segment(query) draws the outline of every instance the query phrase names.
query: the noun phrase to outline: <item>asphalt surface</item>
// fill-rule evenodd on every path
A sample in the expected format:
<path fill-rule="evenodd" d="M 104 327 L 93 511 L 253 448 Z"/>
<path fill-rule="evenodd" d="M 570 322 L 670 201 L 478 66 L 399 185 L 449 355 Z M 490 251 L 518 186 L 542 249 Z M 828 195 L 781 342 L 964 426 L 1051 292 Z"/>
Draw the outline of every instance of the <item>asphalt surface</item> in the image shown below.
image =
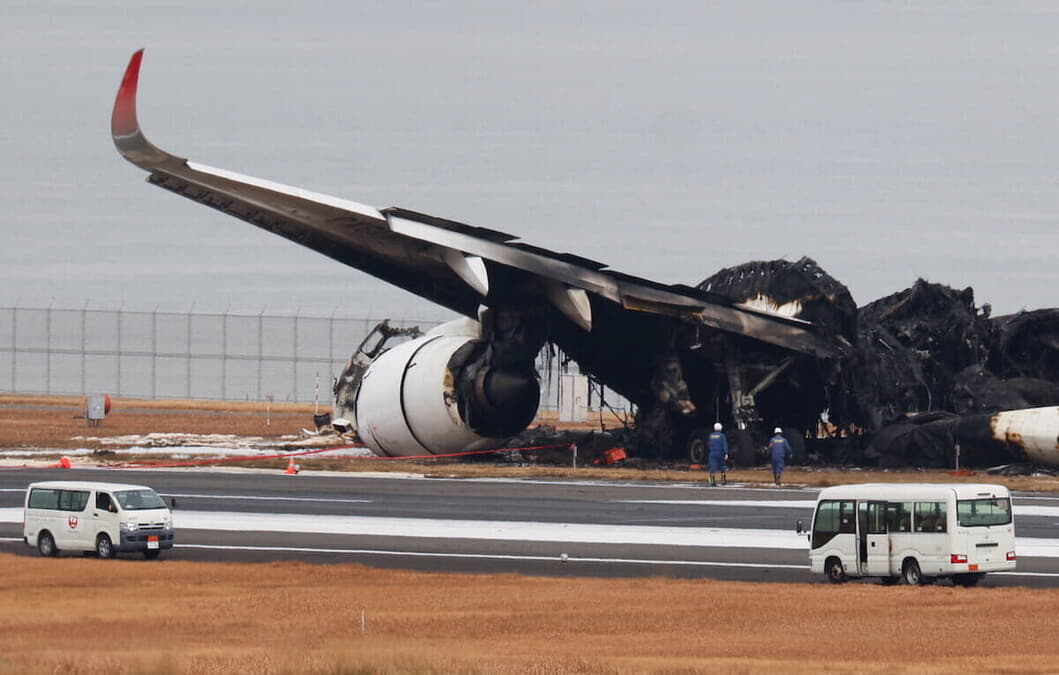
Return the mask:
<path fill-rule="evenodd" d="M 0 508 L 21 509 L 26 485 L 36 480 L 90 480 L 147 484 L 176 505 L 177 545 L 162 555 L 163 560 L 262 562 L 288 560 L 322 564 L 359 563 L 377 567 L 451 572 L 613 577 L 661 576 L 731 580 L 824 583 L 823 578 L 809 573 L 806 537 L 795 533 L 796 521 L 809 522 L 817 490 L 795 486 L 776 488 L 666 484 L 581 482 L 572 480 L 447 479 L 303 473 L 294 477 L 271 472 L 253 472 L 20 469 L 0 471 Z M 989 574 L 981 585 L 1002 586 L 1059 587 L 1059 553 L 1047 557 L 1020 557 L 1016 574 Z M 1017 537 L 1050 539 L 1059 535 L 1059 515 L 1016 515 Z M 0 551 L 36 557 L 37 553 L 23 544 L 21 522 L 0 522 Z M 1059 496 L 1016 494 L 1015 506 L 1059 507 Z M 738 534 L 733 545 L 722 545 L 730 533 Z"/>

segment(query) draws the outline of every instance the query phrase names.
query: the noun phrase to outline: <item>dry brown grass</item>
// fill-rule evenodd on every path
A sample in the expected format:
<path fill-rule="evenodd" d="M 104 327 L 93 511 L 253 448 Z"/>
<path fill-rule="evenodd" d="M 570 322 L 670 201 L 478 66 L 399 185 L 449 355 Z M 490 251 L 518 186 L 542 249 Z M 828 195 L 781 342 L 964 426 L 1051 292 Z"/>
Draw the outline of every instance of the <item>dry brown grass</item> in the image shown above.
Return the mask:
<path fill-rule="evenodd" d="M 735 583 L 662 579 L 584 579 L 523 577 L 515 575 L 460 575 L 378 570 L 355 565 L 312 566 L 295 563 L 241 564 L 43 559 L 0 554 L 0 672 L 307 672 L 330 673 L 416 672 L 557 673 L 582 672 L 937 672 L 1055 672 L 1059 649 L 1051 628 L 1059 605 L 1059 591 L 1022 589 L 894 588 L 862 584 L 842 586 Z"/>

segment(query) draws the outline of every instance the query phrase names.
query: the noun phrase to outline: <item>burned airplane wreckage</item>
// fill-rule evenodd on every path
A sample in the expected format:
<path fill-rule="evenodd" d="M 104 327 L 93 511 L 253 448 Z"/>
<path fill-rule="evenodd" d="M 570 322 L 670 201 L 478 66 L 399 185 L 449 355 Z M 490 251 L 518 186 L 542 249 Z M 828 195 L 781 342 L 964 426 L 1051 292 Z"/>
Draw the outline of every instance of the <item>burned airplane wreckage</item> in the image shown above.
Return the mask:
<path fill-rule="evenodd" d="M 704 459 L 706 430 L 718 419 L 728 427 L 736 464 L 753 463 L 765 439 L 759 430 L 782 426 L 794 443 L 797 456 L 892 465 L 951 466 L 957 445 L 965 463 L 1009 462 L 1042 452 L 1058 464 L 1059 407 L 1044 408 L 1052 439 L 1028 441 L 1021 420 L 992 414 L 1006 409 L 1030 416 L 1042 406 L 1059 406 L 1059 309 L 993 318 L 986 307 L 976 308 L 971 290 L 958 291 L 926 282 L 858 309 L 846 287 L 809 259 L 750 263 L 722 270 L 695 287 L 663 284 L 611 270 L 603 263 L 526 244 L 512 235 L 394 207 L 382 209 L 197 163 L 160 150 L 144 137 L 135 109 L 142 50 L 129 61 L 112 111 L 111 134 L 120 155 L 149 174 L 147 182 L 283 237 L 465 316 L 386 350 L 362 344 L 340 382 L 338 408 L 374 453 L 391 456 L 433 455 L 498 446 L 533 422 L 541 390 L 534 362 L 544 345 L 555 345 L 587 374 L 637 405 L 635 453 L 645 457 Z"/>
<path fill-rule="evenodd" d="M 992 318 L 990 305 L 976 306 L 972 288 L 959 290 L 920 279 L 910 288 L 857 308 L 848 290 L 807 257 L 797 261 L 753 262 L 720 271 L 699 285 L 701 289 L 723 294 L 737 302 L 765 302 L 792 310 L 828 331 L 850 349 L 833 358 L 819 359 L 803 355 L 782 356 L 745 341 L 728 342 L 714 356 L 714 363 L 724 364 L 712 378 L 699 376 L 696 381 L 711 387 L 716 406 L 731 405 L 732 420 L 739 428 L 779 425 L 792 430 L 794 436 L 807 429 L 806 452 L 820 460 L 889 466 L 923 466 L 986 465 L 1028 460 L 1051 464 L 1059 462 L 1057 430 L 1059 390 L 1059 309 L 1045 309 Z M 744 459 L 761 443 L 750 433 L 735 432 Z M 1043 439 L 1026 439 L 1025 424 L 1046 434 Z"/>

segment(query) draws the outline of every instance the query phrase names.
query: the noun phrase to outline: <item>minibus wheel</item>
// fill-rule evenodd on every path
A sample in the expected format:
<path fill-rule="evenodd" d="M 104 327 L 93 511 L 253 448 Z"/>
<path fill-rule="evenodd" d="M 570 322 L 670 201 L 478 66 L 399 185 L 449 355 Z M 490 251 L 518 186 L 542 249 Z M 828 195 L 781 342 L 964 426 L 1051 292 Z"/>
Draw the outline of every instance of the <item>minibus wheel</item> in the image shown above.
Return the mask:
<path fill-rule="evenodd" d="M 921 585 L 923 582 L 923 577 L 918 562 L 914 559 L 908 559 L 903 566 L 903 579 L 907 585 Z"/>
<path fill-rule="evenodd" d="M 103 559 L 107 559 L 115 557 L 116 553 L 111 540 L 107 534 L 102 533 L 97 537 L 96 544 L 96 552 L 99 558 Z"/>
<path fill-rule="evenodd" d="M 59 553 L 53 537 L 49 531 L 42 531 L 38 537 L 38 550 L 42 557 L 54 557 Z"/>
<path fill-rule="evenodd" d="M 845 582 L 847 579 L 844 569 L 840 560 L 836 556 L 828 559 L 825 565 L 825 574 L 829 581 L 834 584 L 839 584 Z"/>

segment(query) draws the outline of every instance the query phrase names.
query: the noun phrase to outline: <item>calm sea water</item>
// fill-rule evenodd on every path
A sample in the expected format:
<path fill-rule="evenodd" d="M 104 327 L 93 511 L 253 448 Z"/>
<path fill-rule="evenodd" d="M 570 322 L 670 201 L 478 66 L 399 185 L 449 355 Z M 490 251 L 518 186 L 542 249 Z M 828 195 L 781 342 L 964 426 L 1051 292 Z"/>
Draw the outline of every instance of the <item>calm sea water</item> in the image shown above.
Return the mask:
<path fill-rule="evenodd" d="M 144 184 L 145 174 L 118 158 L 109 138 L 109 110 L 125 63 L 135 48 L 146 47 L 139 112 L 147 135 L 161 147 L 202 162 L 380 206 L 397 205 L 517 234 L 532 243 L 596 258 L 621 271 L 665 282 L 696 283 L 719 268 L 753 259 L 810 255 L 849 286 L 859 304 L 908 286 L 919 276 L 960 287 L 972 285 L 995 314 L 1057 304 L 1059 237 L 1059 15 L 1052 2 L 566 2 L 240 2 L 7 1 L 0 34 L 0 305 L 221 310 L 313 311 L 442 319 L 446 312 L 293 244 Z"/>

